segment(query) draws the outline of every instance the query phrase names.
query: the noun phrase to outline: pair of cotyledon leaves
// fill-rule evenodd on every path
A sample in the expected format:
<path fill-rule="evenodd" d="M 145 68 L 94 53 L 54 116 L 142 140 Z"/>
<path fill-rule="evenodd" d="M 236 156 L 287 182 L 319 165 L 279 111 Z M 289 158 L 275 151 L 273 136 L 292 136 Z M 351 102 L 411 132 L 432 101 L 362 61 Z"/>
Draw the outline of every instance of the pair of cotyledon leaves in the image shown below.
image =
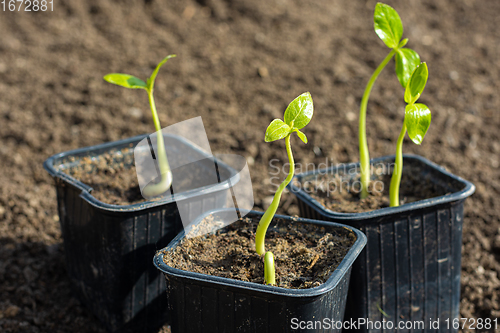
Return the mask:
<path fill-rule="evenodd" d="M 428 78 L 428 69 L 426 63 L 422 63 L 414 70 L 406 88 L 404 96 L 405 102 L 408 103 L 405 109 L 405 115 L 404 122 L 408 131 L 408 135 L 415 144 L 420 145 L 430 125 L 431 119 L 431 113 L 429 109 L 426 105 L 419 103 L 414 103 L 417 101 L 424 89 Z"/>
<path fill-rule="evenodd" d="M 110 83 L 127 88 L 134 89 L 140 89 L 151 90 L 154 84 L 155 79 L 161 66 L 165 64 L 170 58 L 176 57 L 176 55 L 169 55 L 162 60 L 156 67 L 149 79 L 148 77 L 147 83 L 140 79 L 134 76 L 128 74 L 116 73 L 108 74 L 104 76 L 104 80 Z"/>
<path fill-rule="evenodd" d="M 313 115 L 313 101 L 309 92 L 306 92 L 294 99 L 288 106 L 284 114 L 284 122 L 280 119 L 276 119 L 271 122 L 266 131 L 265 138 L 265 142 L 272 142 L 284 138 L 295 131 L 299 137 L 304 143 L 308 142 L 306 135 L 303 132 L 299 131 L 309 123 Z"/>
<path fill-rule="evenodd" d="M 426 105 L 416 102 L 425 88 L 428 76 L 428 69 L 426 63 L 420 63 L 420 57 L 415 51 L 402 47 L 407 44 L 407 39 L 401 40 L 403 33 L 403 26 L 400 18 L 397 12 L 391 7 L 385 4 L 377 3 L 374 14 L 374 28 L 376 33 L 386 45 L 396 51 L 396 74 L 401 85 L 406 88 L 404 98 L 407 105 L 405 109 L 405 123 L 409 136 L 415 144 L 421 144 L 424 137 L 430 125 L 431 119 L 431 114 L 429 109 Z"/>

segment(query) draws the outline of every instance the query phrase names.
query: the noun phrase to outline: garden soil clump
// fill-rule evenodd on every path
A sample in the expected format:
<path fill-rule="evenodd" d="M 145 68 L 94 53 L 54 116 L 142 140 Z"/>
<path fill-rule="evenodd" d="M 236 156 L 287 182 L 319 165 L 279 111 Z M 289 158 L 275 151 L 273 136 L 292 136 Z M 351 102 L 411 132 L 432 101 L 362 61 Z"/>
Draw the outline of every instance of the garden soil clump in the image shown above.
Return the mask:
<path fill-rule="evenodd" d="M 275 219 L 267 234 L 266 241 L 266 250 L 274 253 L 275 261 L 277 286 L 290 289 L 305 289 L 319 286 L 327 280 L 343 259 L 356 240 L 356 236 L 347 230 L 343 233 L 336 234 L 326 233 L 324 229 L 313 225 L 294 225 Z M 168 255 L 164 257 L 165 263 L 172 267 L 183 270 L 262 284 L 264 283 L 263 257 L 257 254 L 255 250 L 255 233 L 259 220 L 244 218 L 223 229 L 211 234 L 186 239 Z"/>
<path fill-rule="evenodd" d="M 104 327 L 72 294 L 67 274 L 53 180 L 41 166 L 47 157 L 60 152 L 154 132 L 146 94 L 121 89 L 105 82 L 102 77 L 109 72 L 125 72 L 144 79 L 167 54 L 178 54 L 161 71 L 155 85 L 155 99 L 161 123 L 164 127 L 201 115 L 213 153 L 239 154 L 247 158 L 252 179 L 256 208 L 264 211 L 285 174 L 282 166 L 287 160 L 283 142 L 264 143 L 264 136 L 268 123 L 282 115 L 289 101 L 305 91 L 310 91 L 314 101 L 314 119 L 305 130 L 309 144 L 293 144 L 297 172 L 311 171 L 312 165 L 333 165 L 358 161 L 357 137 L 359 105 L 367 80 L 389 51 L 373 30 L 373 13 L 376 1 L 317 0 L 313 2 L 296 1 L 240 0 L 225 1 L 165 0 L 132 1 L 128 0 L 54 0 L 54 10 L 49 12 L 0 11 L 0 234 L 0 332 L 105 333 Z M 500 318 L 500 96 L 500 31 L 498 27 L 500 1 L 458 0 L 395 0 L 386 2 L 397 10 L 405 25 L 403 37 L 409 39 L 407 46 L 417 51 L 429 67 L 429 79 L 422 101 L 432 110 L 432 122 L 423 144 L 418 146 L 406 139 L 403 152 L 421 155 L 476 185 L 476 193 L 464 204 L 460 317 L 466 318 Z M 367 138 L 372 158 L 395 154 L 397 135 L 404 118 L 404 89 L 400 86 L 391 63 L 384 70 L 373 87 L 367 113 Z M 278 213 L 290 215 L 300 214 L 294 196 L 285 192 Z"/>

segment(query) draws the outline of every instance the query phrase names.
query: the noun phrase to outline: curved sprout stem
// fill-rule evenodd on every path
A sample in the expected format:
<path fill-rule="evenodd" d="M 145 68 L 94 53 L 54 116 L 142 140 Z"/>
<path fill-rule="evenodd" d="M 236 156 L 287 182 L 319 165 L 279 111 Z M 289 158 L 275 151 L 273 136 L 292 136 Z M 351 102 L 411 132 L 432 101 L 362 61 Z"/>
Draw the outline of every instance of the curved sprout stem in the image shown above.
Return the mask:
<path fill-rule="evenodd" d="M 359 143 L 361 180 L 361 199 L 368 197 L 368 187 L 370 183 L 370 160 L 366 134 L 366 120 L 367 104 L 373 85 L 381 72 L 396 53 L 398 49 L 393 49 L 380 64 L 372 75 L 365 89 L 360 106 L 359 125 Z"/>
<path fill-rule="evenodd" d="M 170 55 L 163 59 L 157 66 L 150 77 L 147 81 L 147 91 L 154 124 L 156 130 L 157 140 L 157 147 L 158 161 L 161 178 L 161 182 L 154 184 L 151 183 L 143 188 L 143 195 L 147 197 L 154 197 L 160 195 L 168 190 L 172 183 L 172 174 L 165 149 L 164 139 L 161 130 L 162 130 L 157 112 L 153 95 L 155 78 L 161 66 L 166 63 L 168 59 L 176 56 L 174 55 Z"/>
<path fill-rule="evenodd" d="M 285 138 L 286 148 L 290 166 L 288 175 L 285 180 L 281 183 L 276 192 L 274 196 L 271 204 L 266 211 L 262 217 L 257 228 L 255 239 L 256 251 L 259 255 L 264 255 L 265 251 L 265 236 L 268 228 L 278 208 L 281 196 L 283 191 L 290 182 L 294 174 L 295 167 L 290 142 L 290 133 Z"/>
<path fill-rule="evenodd" d="M 275 270 L 274 257 L 272 252 L 268 251 L 265 255 L 264 260 L 264 279 L 266 284 L 271 285 L 276 285 L 275 274 Z"/>
<path fill-rule="evenodd" d="M 402 151 L 403 143 L 406 132 L 406 126 L 404 123 L 398 138 L 397 143 L 397 148 L 396 152 L 395 163 L 390 185 L 390 206 L 395 207 L 399 206 L 399 189 L 402 175 L 403 165 L 403 160 Z"/>
<path fill-rule="evenodd" d="M 153 96 L 153 87 L 151 84 L 151 88 L 147 90 L 156 133 L 157 139 L 157 153 L 158 157 L 157 159 L 161 176 L 161 181 L 158 183 L 151 183 L 144 187 L 142 192 L 144 196 L 149 197 L 154 197 L 160 195 L 165 192 L 169 189 L 172 183 L 172 175 L 166 154 L 164 140 L 158 115 L 157 113 Z"/>

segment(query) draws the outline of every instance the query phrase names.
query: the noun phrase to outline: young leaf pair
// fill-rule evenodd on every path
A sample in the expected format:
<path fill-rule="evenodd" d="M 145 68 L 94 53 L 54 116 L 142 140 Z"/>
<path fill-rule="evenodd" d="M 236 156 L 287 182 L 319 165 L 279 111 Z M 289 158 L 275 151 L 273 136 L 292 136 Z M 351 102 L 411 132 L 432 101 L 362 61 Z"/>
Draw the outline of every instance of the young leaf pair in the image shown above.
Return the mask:
<path fill-rule="evenodd" d="M 431 119 L 431 113 L 429 109 L 426 105 L 419 103 L 414 103 L 418 100 L 424 89 L 428 78 L 428 69 L 425 62 L 419 65 L 414 71 L 406 87 L 404 99 L 407 104 L 405 108 L 405 114 L 403 126 L 399 135 L 397 142 L 397 146 L 395 164 L 390 185 L 390 207 L 399 206 L 399 190 L 403 166 L 403 162 L 402 149 L 404 137 L 407 131 L 410 138 L 415 144 L 420 145 L 430 125 Z"/>
<path fill-rule="evenodd" d="M 361 101 L 359 121 L 359 139 L 361 182 L 361 198 L 367 197 L 370 180 L 370 160 L 366 134 L 366 113 L 368 101 L 373 85 L 381 72 L 395 55 L 395 70 L 399 81 L 403 88 L 406 88 L 411 75 L 415 69 L 420 63 L 420 57 L 414 50 L 404 47 L 409 40 L 406 38 L 401 40 L 403 33 L 403 26 L 400 18 L 397 12 L 391 7 L 382 3 L 377 3 L 374 14 L 374 28 L 376 33 L 379 37 L 391 50 L 382 63 L 378 66 L 367 84 Z"/>
<path fill-rule="evenodd" d="M 154 124 L 157 136 L 157 157 L 161 178 L 160 182 L 153 184 L 148 184 L 142 191 L 143 196 L 148 197 L 154 197 L 162 194 L 168 190 L 172 183 L 172 173 L 168 161 L 164 143 L 163 136 L 161 133 L 161 127 L 154 100 L 153 93 L 155 80 L 159 70 L 169 59 L 174 57 L 177 55 L 169 55 L 160 62 L 146 82 L 134 76 L 128 74 L 114 73 L 105 75 L 104 78 L 107 82 L 130 89 L 143 89 L 147 91 Z"/>
<path fill-rule="evenodd" d="M 266 284 L 275 284 L 274 267 L 274 256 L 270 251 L 266 253 L 265 248 L 265 236 L 268 228 L 278 208 L 282 193 L 293 177 L 295 166 L 290 142 L 291 134 L 296 133 L 303 142 L 307 144 L 307 136 L 299 130 L 304 127 L 309 123 L 313 115 L 313 101 L 309 92 L 305 92 L 299 96 L 290 103 L 285 111 L 284 120 L 276 119 L 271 122 L 266 131 L 265 138 L 265 142 L 271 142 L 285 138 L 285 144 L 289 162 L 289 173 L 286 178 L 280 185 L 276 191 L 271 204 L 262 217 L 257 228 L 255 240 L 256 252 L 260 255 L 265 255 L 264 265 L 265 277 Z"/>

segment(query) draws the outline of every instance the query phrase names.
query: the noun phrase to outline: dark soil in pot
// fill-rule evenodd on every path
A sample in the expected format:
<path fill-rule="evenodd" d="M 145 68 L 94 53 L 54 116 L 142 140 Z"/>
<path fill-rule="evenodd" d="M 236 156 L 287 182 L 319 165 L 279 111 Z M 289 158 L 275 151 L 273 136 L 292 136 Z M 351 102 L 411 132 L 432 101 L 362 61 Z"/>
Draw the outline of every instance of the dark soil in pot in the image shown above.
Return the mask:
<path fill-rule="evenodd" d="M 389 191 L 392 173 L 387 172 L 391 164 L 385 165 L 374 165 L 373 172 L 372 181 L 370 185 L 370 195 L 362 200 L 359 196 L 359 174 L 353 175 L 332 174 L 330 173 L 319 174 L 312 179 L 299 184 L 295 179 L 297 186 L 302 186 L 306 192 L 326 208 L 335 212 L 346 213 L 357 213 L 370 211 L 390 206 Z M 448 187 L 446 184 L 438 184 L 420 176 L 422 173 L 419 165 L 409 165 L 403 166 L 403 172 L 400 189 L 400 205 L 417 201 L 449 194 Z"/>
<path fill-rule="evenodd" d="M 77 159 L 73 157 L 69 159 L 69 162 L 80 162 L 74 166 L 63 171 L 92 188 L 91 194 L 98 200 L 107 204 L 124 205 L 130 205 L 147 201 L 151 201 L 162 200 L 161 196 L 147 200 L 142 197 L 136 172 L 134 156 L 134 149 L 125 148 L 121 150 L 108 152 L 95 156 L 84 157 Z M 215 175 L 215 166 L 214 161 L 210 158 L 199 160 L 192 162 L 190 158 L 184 154 L 175 154 L 176 163 L 182 166 L 172 170 L 174 179 L 174 186 L 177 191 L 182 192 L 189 190 L 196 189 L 199 185 L 213 185 L 206 182 Z M 225 181 L 230 176 L 225 167 L 218 169 L 220 173 L 219 176 L 221 181 Z M 170 195 L 171 191 L 165 194 Z"/>
<path fill-rule="evenodd" d="M 128 205 L 146 201 L 141 195 L 134 164 L 133 149 L 125 149 L 121 158 L 118 162 L 116 154 L 107 153 L 100 155 L 98 159 L 95 159 L 87 157 L 82 159 L 83 163 L 65 172 L 92 188 L 92 195 L 97 199 L 105 203 L 120 205 Z"/>
<path fill-rule="evenodd" d="M 277 286 L 285 288 L 298 289 L 317 287 L 326 281 L 343 259 L 356 240 L 355 235 L 348 230 L 334 234 L 326 232 L 323 227 L 319 228 L 313 225 L 291 225 L 279 219 L 275 219 L 276 227 L 269 230 L 266 237 L 266 251 L 272 251 L 275 257 L 276 275 Z M 247 218 L 243 218 L 224 229 L 207 235 L 184 239 L 181 245 L 164 258 L 165 263 L 172 267 L 183 270 L 262 284 L 264 275 L 263 258 L 255 252 L 255 233 L 259 220 Z"/>

